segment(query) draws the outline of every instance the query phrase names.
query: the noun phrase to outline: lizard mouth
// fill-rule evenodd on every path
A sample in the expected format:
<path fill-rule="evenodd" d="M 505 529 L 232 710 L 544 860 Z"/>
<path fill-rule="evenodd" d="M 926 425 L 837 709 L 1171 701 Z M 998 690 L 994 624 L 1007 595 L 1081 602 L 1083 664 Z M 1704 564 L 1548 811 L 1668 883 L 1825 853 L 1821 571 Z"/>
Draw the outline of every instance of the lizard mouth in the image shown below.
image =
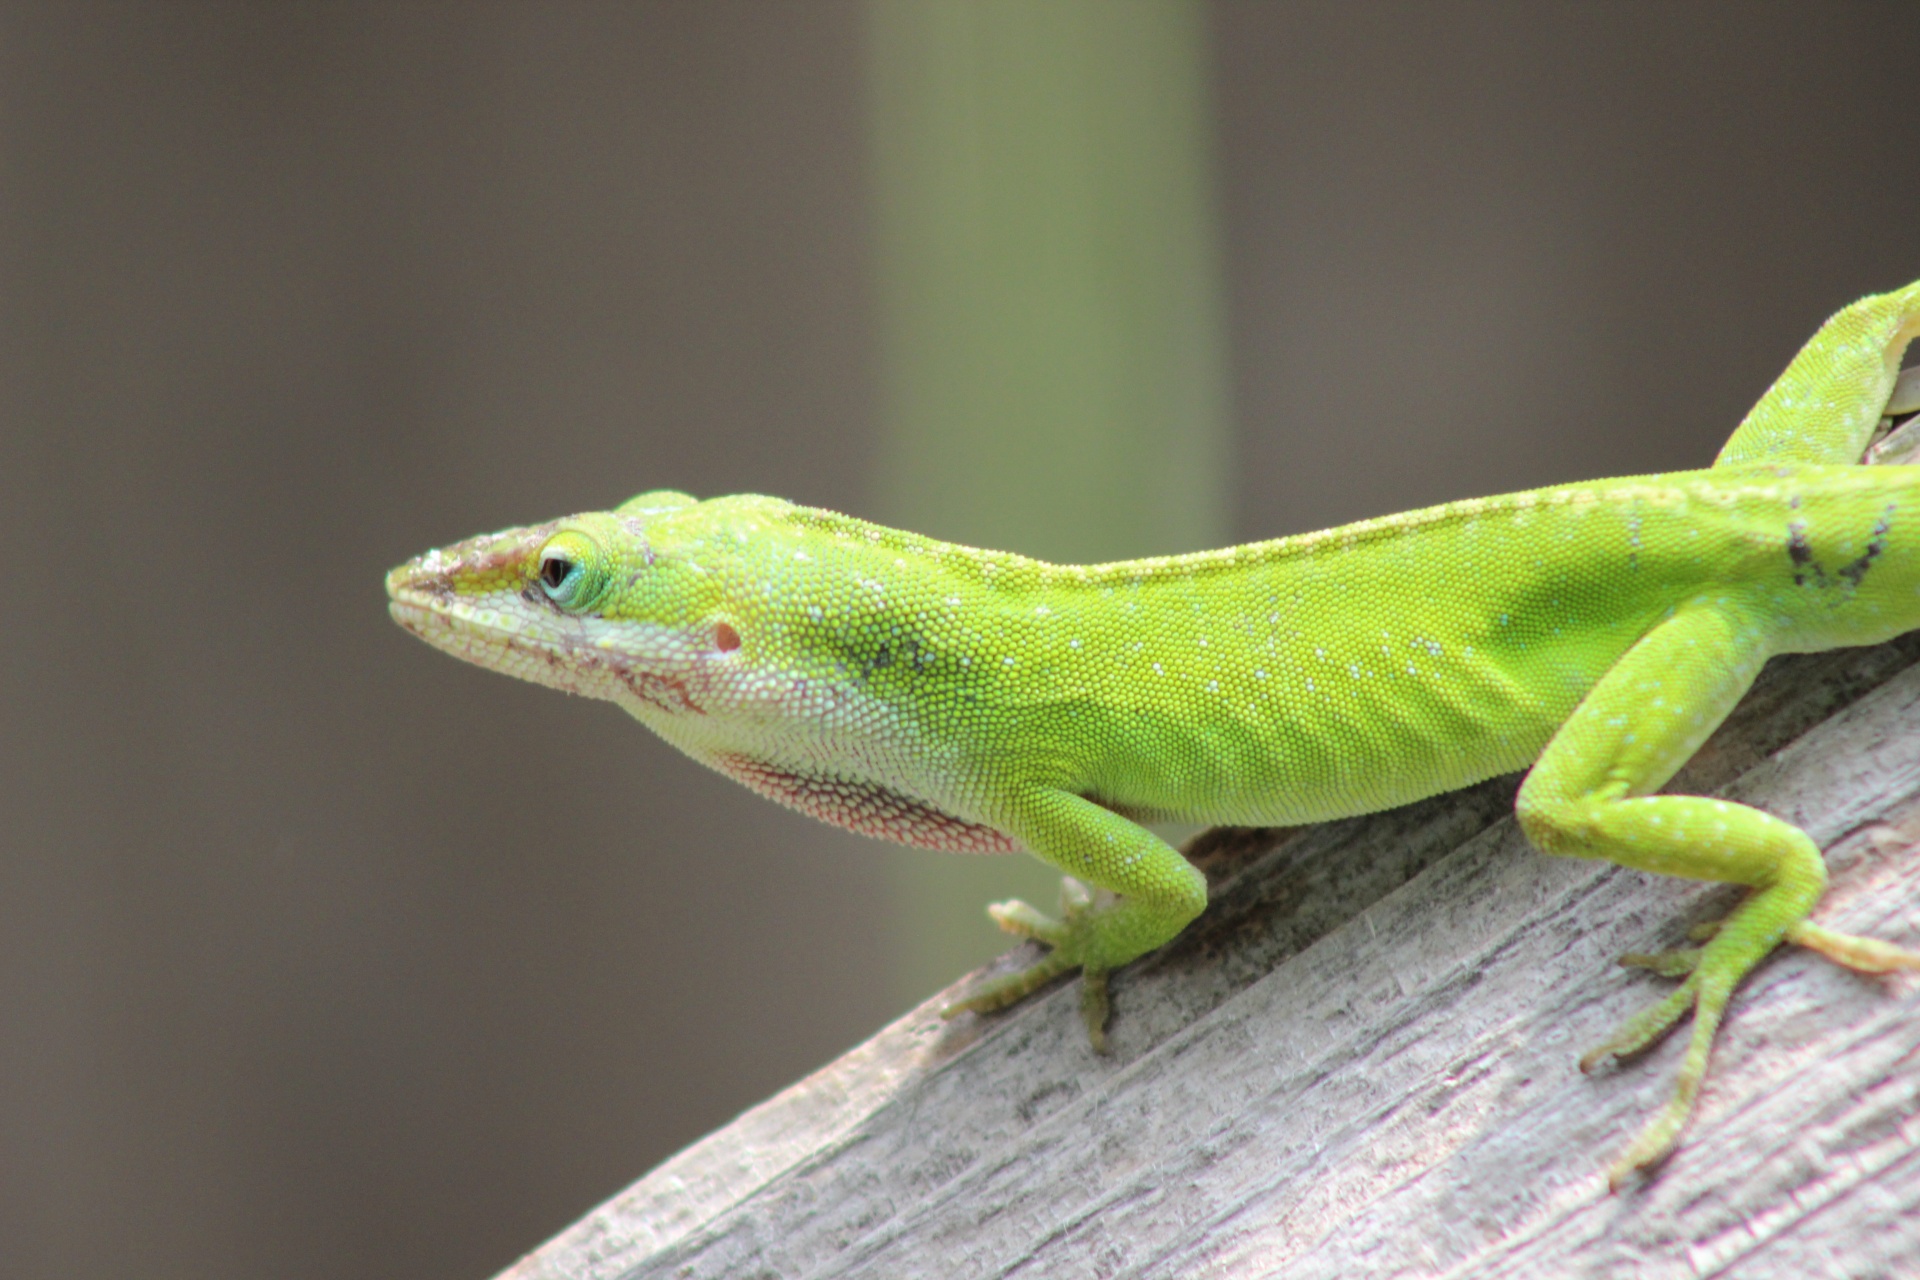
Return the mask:
<path fill-rule="evenodd" d="M 390 583 L 389 615 L 405 630 L 439 650 L 473 664 L 569 693 L 612 700 L 623 686 L 619 673 L 624 664 L 615 656 L 586 645 L 579 636 L 545 634 L 534 626 L 533 608 L 516 593 L 462 596 Z"/>
<path fill-rule="evenodd" d="M 389 578 L 389 614 L 404 630 L 436 648 L 477 665 L 523 676 L 521 655 L 545 648 L 515 637 L 516 628 L 489 606 L 484 597 L 462 600 L 449 590 L 396 582 Z"/>

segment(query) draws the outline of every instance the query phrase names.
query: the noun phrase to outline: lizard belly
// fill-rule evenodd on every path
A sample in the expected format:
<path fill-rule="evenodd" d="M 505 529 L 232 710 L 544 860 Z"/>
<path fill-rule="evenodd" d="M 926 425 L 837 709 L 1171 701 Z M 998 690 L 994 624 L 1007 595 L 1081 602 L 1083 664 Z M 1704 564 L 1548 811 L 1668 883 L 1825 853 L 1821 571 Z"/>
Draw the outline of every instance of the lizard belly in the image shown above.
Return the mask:
<path fill-rule="evenodd" d="M 1125 816 L 1236 825 L 1299 825 L 1385 809 L 1525 767 L 1536 755 L 1592 678 L 1585 669 L 1569 669 L 1552 680 L 1509 681 L 1490 668 L 1470 680 L 1430 683 L 1420 689 L 1387 687 L 1382 697 L 1366 686 L 1338 688 L 1320 704 L 1297 698 L 1286 715 L 1270 715 L 1264 706 L 1244 707 L 1243 715 L 1223 711 L 1199 727 L 1167 715 L 1146 734 L 1137 730 L 1147 718 L 1136 712 L 1128 718 L 1135 735 L 1098 735 L 1120 748 L 1093 746 L 1086 755 L 1085 792 Z"/>

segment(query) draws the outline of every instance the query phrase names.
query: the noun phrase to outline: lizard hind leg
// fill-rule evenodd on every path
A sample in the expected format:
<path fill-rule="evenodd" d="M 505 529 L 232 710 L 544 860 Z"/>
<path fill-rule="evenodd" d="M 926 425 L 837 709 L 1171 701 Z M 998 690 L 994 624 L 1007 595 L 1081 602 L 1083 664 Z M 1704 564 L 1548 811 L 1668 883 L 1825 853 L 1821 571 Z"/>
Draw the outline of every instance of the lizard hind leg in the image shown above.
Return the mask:
<path fill-rule="evenodd" d="M 1727 441 L 1715 461 L 1716 467 L 1771 463 L 1858 464 L 1883 413 L 1908 412 L 1919 406 L 1890 401 L 1907 342 L 1920 334 L 1920 281 L 1901 289 L 1860 299 L 1831 316 L 1795 357 Z"/>
<path fill-rule="evenodd" d="M 1670 1151 L 1693 1108 L 1728 1001 L 1738 982 L 1782 940 L 1798 934 L 1826 885 L 1824 863 L 1812 839 L 1790 824 L 1750 807 L 1708 797 L 1655 794 L 1736 703 L 1767 656 L 1764 632 L 1730 603 L 1687 605 L 1643 636 L 1596 684 L 1553 738 L 1523 786 L 1516 809 L 1529 838 L 1546 853 L 1595 859 L 1686 878 L 1748 885 L 1754 890 L 1697 949 L 1633 960 L 1685 981 L 1678 989 L 1630 1020 L 1582 1063 L 1584 1068 L 1644 1049 L 1691 1010 L 1695 1024 L 1669 1101 L 1629 1146 L 1609 1173 L 1613 1187 L 1659 1162 Z"/>

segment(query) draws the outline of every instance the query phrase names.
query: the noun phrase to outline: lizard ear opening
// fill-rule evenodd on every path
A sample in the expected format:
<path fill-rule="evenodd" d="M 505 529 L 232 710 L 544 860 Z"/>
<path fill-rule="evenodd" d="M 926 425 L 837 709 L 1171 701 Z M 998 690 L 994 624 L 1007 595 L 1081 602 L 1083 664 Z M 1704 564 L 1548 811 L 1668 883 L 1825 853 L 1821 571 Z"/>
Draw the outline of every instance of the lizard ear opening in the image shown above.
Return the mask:
<path fill-rule="evenodd" d="M 714 642 L 716 649 L 722 652 L 734 652 L 741 647 L 742 641 L 738 631 L 728 623 L 723 621 L 716 624 L 714 631 Z"/>

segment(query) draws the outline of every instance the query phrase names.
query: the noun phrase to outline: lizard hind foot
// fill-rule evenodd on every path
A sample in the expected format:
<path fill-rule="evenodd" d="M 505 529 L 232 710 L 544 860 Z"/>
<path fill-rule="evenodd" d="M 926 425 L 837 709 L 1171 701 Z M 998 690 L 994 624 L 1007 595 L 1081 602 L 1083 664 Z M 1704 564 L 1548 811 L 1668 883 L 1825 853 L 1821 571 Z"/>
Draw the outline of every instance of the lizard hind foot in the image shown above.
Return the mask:
<path fill-rule="evenodd" d="M 1670 1029 L 1695 1004 L 1695 983 L 1688 981 L 1663 1000 L 1633 1017 L 1600 1045 L 1583 1055 L 1579 1061 L 1580 1069 L 1588 1074 L 1607 1058 L 1627 1058 L 1645 1050 Z M 1692 946 L 1647 953 L 1624 953 L 1617 958 L 1620 966 L 1644 969 L 1669 979 L 1691 980 L 1706 954 L 1705 946 Z M 1705 943 L 1718 933 L 1725 921 L 1715 920 L 1695 925 L 1688 930 L 1689 941 Z"/>
<path fill-rule="evenodd" d="M 1689 1116 L 1705 1074 L 1712 1041 L 1735 985 L 1775 945 L 1762 917 L 1743 909 L 1715 926 L 1695 927 L 1691 937 L 1708 945 L 1649 955 L 1625 955 L 1621 960 L 1684 981 L 1668 996 L 1629 1019 L 1612 1037 L 1579 1060 L 1582 1071 L 1590 1072 L 1606 1059 L 1630 1057 L 1648 1048 L 1691 1010 L 1695 1021 L 1671 1099 L 1638 1135 L 1609 1171 L 1609 1185 L 1616 1191 L 1632 1177 L 1660 1163 L 1671 1150 Z M 1877 973 L 1920 968 L 1920 954 L 1873 939 L 1838 933 L 1801 919 L 1784 930 L 1784 939 L 1810 948 L 1836 962 L 1862 972 Z"/>
<path fill-rule="evenodd" d="M 1608 1059 L 1627 1059 L 1648 1050 L 1690 1012 L 1693 1016 L 1692 1032 L 1669 1099 L 1608 1169 L 1608 1185 L 1616 1193 L 1638 1174 L 1649 1172 L 1670 1154 L 1690 1116 L 1706 1072 L 1713 1042 L 1735 984 L 1772 947 L 1770 942 L 1749 937 L 1754 931 L 1738 910 L 1726 920 L 1696 926 L 1688 932 L 1691 940 L 1707 944 L 1650 954 L 1634 953 L 1621 956 L 1621 963 L 1683 980 L 1668 995 L 1629 1018 L 1613 1035 L 1579 1059 L 1580 1071 L 1590 1074 Z"/>
<path fill-rule="evenodd" d="M 1879 940 L 1836 932 L 1802 920 L 1788 930 L 1787 940 L 1809 948 L 1837 963 L 1860 972 L 1880 974 L 1909 969 L 1920 969 L 1920 954 Z"/>
<path fill-rule="evenodd" d="M 1695 946 L 1648 953 L 1625 953 L 1620 956 L 1618 962 L 1622 966 L 1646 969 L 1665 977 L 1679 979 L 1687 977 L 1697 968 L 1705 954 L 1705 946 Z M 1703 944 L 1715 937 L 1726 923 L 1725 919 L 1715 919 L 1692 925 L 1686 934 L 1690 941 Z"/>
<path fill-rule="evenodd" d="M 1705 949 L 1695 947 L 1677 949 L 1653 953 L 1627 953 L 1620 956 L 1618 961 L 1622 966 L 1644 968 L 1665 977 L 1674 978 L 1684 978 L 1691 974 L 1700 962 Z"/>
<path fill-rule="evenodd" d="M 1661 956 L 1633 957 L 1656 962 L 1647 966 L 1673 977 L 1685 972 L 1684 983 L 1665 998 L 1630 1018 L 1612 1037 L 1579 1059 L 1582 1072 L 1593 1072 L 1606 1058 L 1627 1058 L 1646 1050 L 1690 1011 L 1694 1013 L 1693 1033 L 1670 1099 L 1621 1154 L 1608 1171 L 1609 1190 L 1617 1193 L 1634 1175 L 1651 1170 L 1671 1152 L 1692 1111 L 1705 1071 L 1712 1042 L 1731 986 L 1718 981 L 1705 990 L 1699 952 L 1673 952 Z"/>
<path fill-rule="evenodd" d="M 1669 978 L 1685 978 L 1697 968 L 1705 954 L 1705 946 L 1696 946 L 1649 953 L 1625 953 L 1620 956 L 1618 963 L 1627 967 L 1643 968 Z M 1690 926 L 1687 935 L 1691 942 L 1707 943 L 1718 934 L 1726 923 L 1726 919 L 1714 919 Z"/>
<path fill-rule="evenodd" d="M 1663 999 L 1631 1017 L 1603 1042 L 1581 1056 L 1578 1066 L 1583 1073 L 1593 1073 L 1608 1059 L 1626 1059 L 1647 1050 L 1695 1006 L 1698 996 L 1697 953 L 1686 969 L 1668 968 L 1669 964 L 1678 965 L 1685 952 L 1671 952 L 1648 956 L 1622 956 L 1622 964 L 1635 963 L 1669 976 L 1686 978 L 1683 984 Z"/>

